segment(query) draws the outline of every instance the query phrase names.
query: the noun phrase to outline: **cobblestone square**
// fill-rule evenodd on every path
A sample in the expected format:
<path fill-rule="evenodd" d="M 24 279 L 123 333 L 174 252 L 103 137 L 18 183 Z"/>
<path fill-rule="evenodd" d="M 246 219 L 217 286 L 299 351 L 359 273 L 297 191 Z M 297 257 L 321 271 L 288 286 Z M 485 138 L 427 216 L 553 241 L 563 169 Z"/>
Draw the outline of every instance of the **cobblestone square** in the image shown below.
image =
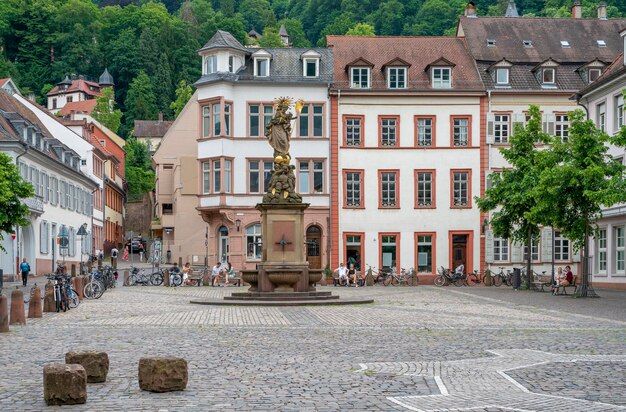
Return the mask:
<path fill-rule="evenodd" d="M 375 304 L 355 306 L 295 307 L 214 307 L 188 304 L 193 297 L 217 298 L 245 288 L 210 288 L 122 287 L 106 292 L 100 300 L 83 302 L 78 308 L 65 313 L 46 313 L 42 319 L 28 319 L 27 326 L 12 326 L 9 333 L 0 335 L 0 411 L 56 410 L 60 407 L 46 407 L 43 398 L 42 371 L 44 364 L 64 361 L 65 352 L 92 349 L 109 353 L 110 367 L 107 383 L 89 384 L 86 405 L 66 407 L 62 410 L 131 411 L 335 411 L 339 410 L 384 411 L 443 411 L 454 410 L 489 411 L 626 411 L 626 292 L 601 291 L 602 299 L 583 299 L 502 288 L 439 288 L 424 285 L 416 287 L 321 288 L 347 297 L 358 295 L 375 298 Z M 185 391 L 159 394 L 140 391 L 137 379 L 139 357 L 175 354 L 189 362 L 189 383 Z"/>

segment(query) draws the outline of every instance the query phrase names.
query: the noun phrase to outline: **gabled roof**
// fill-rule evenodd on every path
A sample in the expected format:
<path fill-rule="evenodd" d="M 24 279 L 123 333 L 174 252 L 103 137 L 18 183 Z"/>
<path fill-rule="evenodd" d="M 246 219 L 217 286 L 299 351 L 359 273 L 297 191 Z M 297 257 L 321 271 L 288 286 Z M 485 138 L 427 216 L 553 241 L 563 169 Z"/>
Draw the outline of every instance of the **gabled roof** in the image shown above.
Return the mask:
<path fill-rule="evenodd" d="M 100 89 L 100 85 L 97 83 L 89 81 L 82 79 L 73 79 L 71 83 L 67 89 L 61 89 L 58 85 L 53 88 L 50 92 L 48 92 L 47 96 L 54 96 L 54 95 L 71 93 L 79 91 L 84 93 L 90 96 L 101 96 Z"/>
<path fill-rule="evenodd" d="M 134 133 L 135 137 L 163 137 L 173 122 L 172 121 L 134 120 Z"/>
<path fill-rule="evenodd" d="M 577 68 L 576 71 L 579 71 L 590 68 L 603 68 L 608 64 L 598 59 L 594 59 L 593 61 L 589 62 L 586 63 Z"/>
<path fill-rule="evenodd" d="M 426 66 L 423 71 L 428 71 L 430 67 L 437 66 L 445 66 L 454 67 L 456 64 L 447 59 L 443 57 L 441 57 L 426 65 Z"/>
<path fill-rule="evenodd" d="M 490 70 L 495 67 L 509 67 L 513 66 L 513 63 L 504 58 L 499 61 L 492 64 L 488 67 L 488 70 Z"/>
<path fill-rule="evenodd" d="M 585 87 L 580 89 L 576 94 L 575 97 L 579 98 L 587 94 L 592 92 L 596 89 L 609 82 L 623 75 L 626 81 L 626 66 L 624 63 L 624 54 L 622 53 L 616 57 L 614 61 L 610 64 L 594 82 Z"/>
<path fill-rule="evenodd" d="M 398 57 L 395 58 L 382 65 L 381 69 L 383 70 L 387 67 L 391 66 L 410 67 L 411 65 L 410 63 Z"/>
<path fill-rule="evenodd" d="M 381 67 L 394 59 L 399 58 L 411 64 L 407 73 L 407 91 L 415 91 L 432 90 L 431 80 L 425 71 L 426 65 L 430 62 L 435 62 L 442 58 L 455 66 L 453 70 L 453 87 L 443 92 L 459 90 L 480 91 L 484 89 L 474 61 L 466 46 L 465 40 L 457 37 L 395 37 L 378 36 L 374 37 L 364 36 L 333 36 L 327 36 L 327 43 L 332 50 L 335 65 L 333 89 L 342 89 L 350 87 L 349 76 L 345 70 L 346 66 L 352 64 L 358 59 L 364 59 L 375 68 L 371 72 L 371 85 L 373 90 L 380 89 L 387 89 L 387 82 Z M 359 92 L 367 92 L 368 89 L 360 89 Z"/>
<path fill-rule="evenodd" d="M 60 111 L 61 115 L 65 116 L 74 113 L 82 113 L 91 114 L 97 103 L 96 99 L 90 99 L 86 100 L 66 103 L 64 107 Z"/>
<path fill-rule="evenodd" d="M 345 67 L 346 69 L 351 66 L 369 66 L 373 68 L 374 64 L 362 57 L 358 57 L 358 58 L 346 64 Z"/>
<path fill-rule="evenodd" d="M 285 24 L 281 24 L 279 31 L 279 35 L 282 36 L 288 36 L 288 33 L 284 25 Z"/>
<path fill-rule="evenodd" d="M 0 89 L 3 89 L 12 94 L 17 93 L 17 94 L 21 94 L 20 90 L 17 87 L 17 86 L 11 78 L 4 78 L 0 79 Z"/>
<path fill-rule="evenodd" d="M 545 60 L 534 66 L 532 70 L 533 72 L 538 70 L 542 68 L 547 68 L 547 67 L 551 68 L 556 67 L 560 65 L 560 63 L 555 60 L 551 58 L 549 58 Z"/>
<path fill-rule="evenodd" d="M 249 51 L 231 34 L 226 31 L 218 30 L 211 38 L 199 51 L 203 51 L 217 49 L 232 49 L 242 51 L 248 53 Z"/>
<path fill-rule="evenodd" d="M 523 17 L 512 18 L 500 17 L 481 17 L 469 18 L 461 15 L 457 32 L 465 36 L 469 49 L 476 60 L 495 62 L 505 57 L 515 63 L 537 63 L 550 57 L 563 63 L 568 62 L 584 63 L 596 58 L 606 61 L 612 61 L 623 48 L 623 43 L 618 31 L 626 26 L 626 19 L 606 19 L 541 18 Z M 487 46 L 486 39 L 496 39 L 496 45 L 491 47 Z M 571 48 L 561 48 L 561 40 L 569 41 Z M 534 47 L 523 47 L 523 40 L 531 40 Z M 598 47 L 597 40 L 604 40 L 607 47 Z"/>

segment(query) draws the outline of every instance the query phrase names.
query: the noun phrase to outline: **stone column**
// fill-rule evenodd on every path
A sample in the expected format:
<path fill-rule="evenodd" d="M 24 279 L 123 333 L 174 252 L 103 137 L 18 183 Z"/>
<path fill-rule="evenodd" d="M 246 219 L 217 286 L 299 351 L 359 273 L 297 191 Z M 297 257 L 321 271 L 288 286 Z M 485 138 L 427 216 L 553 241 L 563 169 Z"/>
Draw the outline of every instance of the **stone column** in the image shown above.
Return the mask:
<path fill-rule="evenodd" d="M 25 312 L 23 292 L 18 289 L 12 290 L 11 297 L 10 324 L 11 325 L 15 324 L 26 325 Z"/>

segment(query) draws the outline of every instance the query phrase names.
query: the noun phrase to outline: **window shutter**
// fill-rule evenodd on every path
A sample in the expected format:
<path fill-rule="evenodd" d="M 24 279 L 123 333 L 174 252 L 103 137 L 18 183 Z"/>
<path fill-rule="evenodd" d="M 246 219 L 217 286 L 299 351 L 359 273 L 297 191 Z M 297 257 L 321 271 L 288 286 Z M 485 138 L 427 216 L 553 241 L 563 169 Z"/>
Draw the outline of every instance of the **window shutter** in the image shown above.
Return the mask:
<path fill-rule="evenodd" d="M 545 227 L 542 229 L 541 240 L 541 255 L 543 262 L 552 262 L 552 242 L 553 232 L 551 227 Z"/>
<path fill-rule="evenodd" d="M 488 263 L 493 263 L 494 261 L 494 236 L 493 231 L 489 229 L 485 231 L 485 261 Z"/>
<path fill-rule="evenodd" d="M 75 256 L 75 235 L 74 228 L 70 227 L 69 232 L 69 245 L 68 252 L 69 256 Z"/>
<path fill-rule="evenodd" d="M 519 263 L 523 261 L 523 245 L 521 245 L 517 243 L 512 243 L 510 244 L 511 250 L 511 262 L 514 263 Z"/>
<path fill-rule="evenodd" d="M 40 229 L 40 253 L 44 254 L 47 253 L 46 248 L 47 243 L 46 234 L 46 228 L 47 222 L 45 221 L 41 221 L 39 231 Z"/>
<path fill-rule="evenodd" d="M 494 127 L 495 115 L 490 113 L 491 114 L 487 114 L 487 144 L 492 144 L 495 142 L 494 137 Z"/>
<path fill-rule="evenodd" d="M 525 124 L 525 114 L 523 113 L 515 113 L 517 114 L 513 114 L 513 131 L 514 133 L 517 127 L 519 127 L 516 125 L 520 125 L 523 127 Z"/>

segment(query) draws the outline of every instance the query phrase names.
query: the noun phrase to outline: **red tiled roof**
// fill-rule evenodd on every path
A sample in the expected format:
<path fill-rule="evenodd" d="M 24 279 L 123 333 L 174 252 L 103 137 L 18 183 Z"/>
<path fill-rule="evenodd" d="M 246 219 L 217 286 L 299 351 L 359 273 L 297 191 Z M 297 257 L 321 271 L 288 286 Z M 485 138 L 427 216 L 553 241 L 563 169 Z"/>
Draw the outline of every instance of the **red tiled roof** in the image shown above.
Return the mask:
<path fill-rule="evenodd" d="M 86 100 L 66 103 L 66 105 L 59 111 L 63 116 L 68 115 L 72 113 L 82 113 L 91 114 L 97 103 L 95 99 Z"/>
<path fill-rule="evenodd" d="M 80 91 L 92 96 L 100 96 L 101 94 L 99 91 L 101 86 L 97 83 L 89 81 L 82 79 L 74 79 L 69 87 L 65 90 L 61 90 L 58 85 L 53 88 L 47 95 L 51 96 L 59 94 L 65 94 Z M 90 90 L 90 86 L 96 88 L 96 90 Z"/>
<path fill-rule="evenodd" d="M 327 44 L 333 48 L 334 70 L 334 88 L 340 88 L 349 87 L 349 77 L 348 66 L 353 62 L 361 60 L 369 62 L 373 65 L 371 74 L 372 80 L 371 85 L 372 89 L 387 89 L 386 74 L 382 69 L 387 63 L 399 59 L 410 64 L 408 71 L 408 90 L 427 90 L 431 89 L 429 74 L 426 70 L 427 66 L 443 58 L 454 65 L 452 76 L 452 90 L 483 90 L 483 86 L 475 63 L 466 46 L 465 40 L 457 37 L 397 37 L 335 36 L 327 36 Z"/>
<path fill-rule="evenodd" d="M 11 78 L 1 78 L 0 81 L 0 87 L 4 86 L 10 79 Z"/>

